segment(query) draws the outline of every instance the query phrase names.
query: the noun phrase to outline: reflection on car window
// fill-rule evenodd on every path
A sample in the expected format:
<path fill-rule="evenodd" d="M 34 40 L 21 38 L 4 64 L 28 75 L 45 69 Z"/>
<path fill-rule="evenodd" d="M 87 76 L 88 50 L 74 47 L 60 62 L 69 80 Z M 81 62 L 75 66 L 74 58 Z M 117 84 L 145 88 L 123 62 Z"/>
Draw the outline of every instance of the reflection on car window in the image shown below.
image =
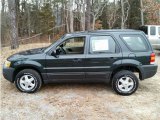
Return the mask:
<path fill-rule="evenodd" d="M 156 35 L 156 27 L 150 27 L 150 35 Z"/>
<path fill-rule="evenodd" d="M 95 53 L 97 52 L 102 53 L 115 53 L 116 51 L 116 46 L 115 42 L 112 37 L 108 36 L 92 36 L 90 39 L 90 47 L 91 45 L 90 49 L 90 53 Z"/>
<path fill-rule="evenodd" d="M 77 37 L 75 38 L 71 38 L 67 40 L 64 47 L 83 47 L 84 45 L 84 37 Z"/>
<path fill-rule="evenodd" d="M 125 42 L 132 51 L 146 51 L 147 49 L 147 45 L 146 44 L 145 39 L 144 39 L 140 36 L 126 36 L 126 35 L 122 37 Z"/>

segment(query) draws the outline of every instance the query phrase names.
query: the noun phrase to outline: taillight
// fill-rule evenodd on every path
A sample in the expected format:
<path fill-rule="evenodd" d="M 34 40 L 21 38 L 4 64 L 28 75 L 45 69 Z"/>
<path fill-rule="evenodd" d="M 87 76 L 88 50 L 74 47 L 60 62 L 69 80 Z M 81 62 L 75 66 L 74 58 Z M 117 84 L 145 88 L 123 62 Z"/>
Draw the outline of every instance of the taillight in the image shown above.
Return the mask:
<path fill-rule="evenodd" d="M 150 58 L 150 64 L 155 64 L 155 53 L 151 53 Z"/>

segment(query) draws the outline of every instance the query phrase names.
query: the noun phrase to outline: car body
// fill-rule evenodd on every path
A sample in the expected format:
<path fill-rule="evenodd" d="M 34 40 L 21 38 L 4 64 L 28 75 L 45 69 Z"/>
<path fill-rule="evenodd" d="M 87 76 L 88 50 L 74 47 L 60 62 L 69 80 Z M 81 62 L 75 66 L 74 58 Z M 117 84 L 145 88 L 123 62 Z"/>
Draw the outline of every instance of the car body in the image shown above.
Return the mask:
<path fill-rule="evenodd" d="M 151 43 L 151 45 L 152 45 L 154 49 L 159 49 L 160 51 L 160 25 L 144 25 L 146 26 L 141 26 L 139 29 L 143 31 L 143 33 L 144 31 L 146 35 Z"/>
<path fill-rule="evenodd" d="M 39 89 L 42 83 L 73 82 L 101 82 L 112 83 L 113 89 L 118 93 L 122 95 L 129 95 L 133 93 L 137 89 L 138 85 L 138 80 L 136 76 L 131 73 L 136 72 L 139 74 L 139 79 L 142 80 L 149 78 L 155 75 L 157 71 L 157 65 L 155 65 L 155 55 L 151 46 L 147 38 L 143 32 L 135 30 L 98 30 L 96 31 L 90 31 L 70 33 L 65 35 L 53 44 L 46 48 L 33 49 L 15 54 L 9 57 L 6 62 L 3 68 L 3 76 L 11 82 L 15 82 L 16 85 L 19 90 L 25 92 L 34 92 Z M 118 79 L 131 81 L 132 79 L 132 84 L 136 81 L 135 89 L 131 91 L 117 91 L 116 89 L 118 76 L 122 78 Z M 28 79 L 32 79 L 40 81 L 38 88 L 29 90 L 29 88 L 25 91 L 25 86 L 32 88 L 28 83 L 32 84 Z M 119 83 L 123 90 L 126 83 L 124 82 L 124 85 L 122 87 L 122 83 Z M 128 76 L 128 78 L 124 78 L 124 76 Z M 24 81 L 26 77 L 28 81 Z"/>

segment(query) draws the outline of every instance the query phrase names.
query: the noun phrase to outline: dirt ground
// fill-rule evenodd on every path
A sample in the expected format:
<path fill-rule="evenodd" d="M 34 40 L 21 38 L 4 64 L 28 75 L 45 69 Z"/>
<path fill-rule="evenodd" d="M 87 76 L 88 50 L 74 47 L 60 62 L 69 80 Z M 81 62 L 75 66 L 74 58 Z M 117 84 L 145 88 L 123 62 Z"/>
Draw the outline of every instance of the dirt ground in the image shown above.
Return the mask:
<path fill-rule="evenodd" d="M 140 82 L 139 89 L 133 95 L 129 96 L 120 96 L 113 92 L 111 86 L 104 84 L 59 84 L 43 85 L 40 91 L 34 94 L 30 94 L 22 93 L 17 90 L 13 84 L 7 81 L 1 76 L 1 110 L 0 108 L 1 114 L 1 119 L 4 120 L 64 120 L 160 120 L 160 67 L 157 73 L 154 77 Z M 37 47 L 42 46 L 37 44 L 35 45 L 29 45 L 21 46 L 20 49 L 12 51 L 7 48 L 2 49 L 2 64 L 9 55 L 22 50 L 32 48 L 32 46 Z M 157 62 L 160 66 L 160 55 L 157 59 Z"/>

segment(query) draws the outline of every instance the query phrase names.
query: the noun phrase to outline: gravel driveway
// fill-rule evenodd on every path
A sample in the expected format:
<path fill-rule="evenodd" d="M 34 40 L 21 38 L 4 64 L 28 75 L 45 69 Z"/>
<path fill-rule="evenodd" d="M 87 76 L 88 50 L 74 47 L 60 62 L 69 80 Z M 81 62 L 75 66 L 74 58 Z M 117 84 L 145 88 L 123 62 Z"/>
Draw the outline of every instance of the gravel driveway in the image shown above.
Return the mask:
<path fill-rule="evenodd" d="M 136 93 L 130 96 L 121 96 L 114 93 L 109 85 L 103 84 L 60 84 L 44 85 L 38 93 L 32 94 L 28 94 L 19 92 L 15 87 L 15 86 L 7 81 L 2 77 L 1 83 L 1 119 L 4 120 L 36 120 L 34 119 L 41 120 L 76 120 L 118 120 L 122 119 L 127 120 L 160 120 L 160 68 L 158 72 L 154 77 L 140 82 L 139 88 Z M 160 57 L 157 57 L 157 62 L 160 66 Z"/>

